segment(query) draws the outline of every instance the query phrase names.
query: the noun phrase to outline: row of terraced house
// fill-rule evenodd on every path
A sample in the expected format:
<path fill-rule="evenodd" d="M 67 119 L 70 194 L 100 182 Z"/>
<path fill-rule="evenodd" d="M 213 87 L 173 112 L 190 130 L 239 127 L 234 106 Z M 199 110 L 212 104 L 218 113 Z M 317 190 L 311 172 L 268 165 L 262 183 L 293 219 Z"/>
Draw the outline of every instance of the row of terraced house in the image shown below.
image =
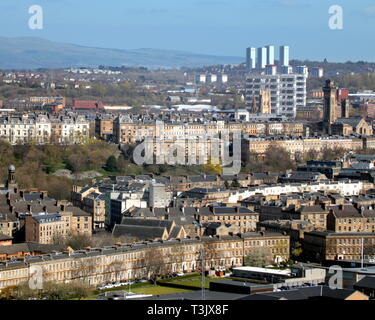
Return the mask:
<path fill-rule="evenodd" d="M 55 116 L 40 114 L 24 114 L 16 116 L 8 116 L 0 117 L 0 139 L 7 141 L 12 144 L 34 142 L 38 144 L 57 143 L 66 144 L 81 143 L 90 137 L 90 123 L 83 115 L 73 116 Z"/>
<path fill-rule="evenodd" d="M 29 256 L 16 260 L 10 260 L 0 263 L 0 289 L 10 286 L 18 285 L 29 280 L 31 272 L 29 268 L 42 267 L 43 281 L 68 282 L 78 280 L 82 280 L 91 286 L 95 286 L 117 281 L 126 281 L 149 277 L 151 270 L 157 264 L 163 264 L 165 273 L 180 272 L 191 272 L 202 268 L 202 258 L 204 269 L 223 267 L 227 268 L 243 265 L 244 259 L 253 249 L 261 247 L 270 249 L 276 262 L 289 259 L 289 236 L 279 233 L 250 232 L 242 234 L 225 236 L 195 238 L 173 239 L 166 241 L 147 241 L 140 243 L 118 245 L 114 246 L 95 249 L 94 248 L 77 251 L 68 251 L 37 256 Z"/>

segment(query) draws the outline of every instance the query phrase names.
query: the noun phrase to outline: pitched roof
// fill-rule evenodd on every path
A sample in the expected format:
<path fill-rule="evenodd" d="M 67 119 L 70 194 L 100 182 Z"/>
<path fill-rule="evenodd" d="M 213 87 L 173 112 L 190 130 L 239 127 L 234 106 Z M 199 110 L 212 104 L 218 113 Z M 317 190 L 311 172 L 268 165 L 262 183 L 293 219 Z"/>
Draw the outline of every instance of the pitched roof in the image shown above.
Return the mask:
<path fill-rule="evenodd" d="M 4 246 L 0 246 L 0 254 L 15 254 L 21 252 L 34 252 L 49 253 L 53 251 L 59 251 L 63 249 L 64 249 L 61 245 L 45 244 L 36 243 L 30 242 L 26 242 L 24 243 L 20 243 Z"/>
<path fill-rule="evenodd" d="M 337 123 L 342 123 L 347 124 L 353 127 L 357 127 L 363 119 L 361 118 L 341 118 L 336 120 Z"/>
<path fill-rule="evenodd" d="M 360 280 L 353 285 L 354 290 L 355 289 L 360 288 L 364 288 L 375 289 L 375 277 L 371 276 L 366 276 Z"/>
<path fill-rule="evenodd" d="M 65 206 L 65 211 L 68 212 L 72 212 L 73 214 L 73 216 L 90 216 L 92 215 L 88 213 L 77 207 L 73 206 L 67 206 L 66 208 Z"/>
<path fill-rule="evenodd" d="M 113 229 L 112 234 L 114 237 L 119 237 L 123 236 L 136 238 L 141 239 L 162 239 L 166 232 L 167 232 L 165 227 L 157 227 L 145 226 L 116 224 Z"/>
<path fill-rule="evenodd" d="M 361 213 L 353 206 L 351 205 L 343 205 L 345 206 L 333 207 L 332 209 L 336 217 L 340 218 L 351 217 L 362 217 Z"/>
<path fill-rule="evenodd" d="M 302 206 L 297 212 L 303 213 L 314 214 L 314 213 L 321 214 L 327 213 L 321 206 L 317 205 L 312 205 L 314 206 Z"/>
<path fill-rule="evenodd" d="M 12 240 L 13 238 L 13 237 L 0 233 L 0 241 Z"/>
<path fill-rule="evenodd" d="M 169 220 L 151 219 L 144 219 L 130 218 L 124 217 L 121 222 L 121 225 L 138 226 L 153 227 L 157 227 L 166 228 L 168 232 L 168 234 L 171 230 L 173 225 L 173 221 Z"/>
<path fill-rule="evenodd" d="M 362 215 L 367 218 L 368 217 L 375 217 L 375 210 L 370 210 L 366 209 L 362 211 Z"/>
<path fill-rule="evenodd" d="M 180 233 L 183 229 L 183 227 L 181 226 L 175 226 L 171 231 L 168 238 L 170 239 L 174 239 L 178 238 L 178 237 Z"/>

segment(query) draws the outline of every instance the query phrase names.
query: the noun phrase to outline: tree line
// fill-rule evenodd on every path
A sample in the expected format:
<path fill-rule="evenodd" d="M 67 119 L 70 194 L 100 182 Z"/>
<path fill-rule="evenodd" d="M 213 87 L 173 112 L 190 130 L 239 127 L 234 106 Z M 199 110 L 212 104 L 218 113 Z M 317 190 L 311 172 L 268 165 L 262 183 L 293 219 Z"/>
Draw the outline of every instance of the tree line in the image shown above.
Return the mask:
<path fill-rule="evenodd" d="M 75 173 L 88 170 L 105 170 L 105 166 L 110 156 L 114 155 L 118 151 L 116 147 L 105 142 L 92 140 L 85 144 L 79 145 L 64 146 L 60 145 L 37 145 L 33 144 L 17 145 L 12 145 L 5 141 L 0 141 L 0 179 L 3 184 L 7 179 L 7 170 L 10 164 L 16 165 L 16 178 L 19 188 L 24 189 L 28 189 L 35 188 L 41 190 L 46 190 L 50 196 L 59 200 L 64 199 L 70 199 L 70 194 L 73 184 L 84 184 L 88 181 L 75 181 L 65 177 L 51 175 L 59 169 L 67 169 L 71 170 Z"/>

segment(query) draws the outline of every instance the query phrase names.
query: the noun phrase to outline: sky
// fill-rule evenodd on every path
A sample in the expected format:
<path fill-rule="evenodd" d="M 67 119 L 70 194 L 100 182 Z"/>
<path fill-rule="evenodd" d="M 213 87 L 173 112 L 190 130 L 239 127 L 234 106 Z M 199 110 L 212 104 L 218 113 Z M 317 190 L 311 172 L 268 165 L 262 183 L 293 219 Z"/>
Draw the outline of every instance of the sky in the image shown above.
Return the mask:
<path fill-rule="evenodd" d="M 232 56 L 245 56 L 245 48 L 251 46 L 257 47 L 272 44 L 276 46 L 285 44 L 290 46 L 291 59 L 300 59 L 338 61 L 375 61 L 375 0 L 130 0 L 0 0 L 0 36 L 11 37 L 22 37 L 27 36 L 38 37 L 54 41 L 97 47 L 126 49 L 150 48 L 179 50 L 197 53 Z M 31 5 L 40 5 L 43 10 L 43 30 L 31 30 L 27 24 L 31 16 L 28 11 Z M 328 9 L 333 5 L 340 5 L 343 10 L 343 29 L 335 30 L 329 28 L 329 20 L 331 16 Z"/>

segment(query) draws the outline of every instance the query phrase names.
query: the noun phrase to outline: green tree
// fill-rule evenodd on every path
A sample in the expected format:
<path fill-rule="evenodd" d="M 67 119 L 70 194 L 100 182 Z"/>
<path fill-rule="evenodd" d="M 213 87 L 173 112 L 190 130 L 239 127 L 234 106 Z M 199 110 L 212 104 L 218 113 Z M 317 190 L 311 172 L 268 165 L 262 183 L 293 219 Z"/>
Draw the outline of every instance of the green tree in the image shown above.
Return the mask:
<path fill-rule="evenodd" d="M 111 155 L 107 160 L 105 167 L 107 171 L 111 172 L 115 172 L 118 171 L 117 162 L 117 160 L 115 156 Z"/>
<path fill-rule="evenodd" d="M 240 185 L 237 179 L 234 179 L 231 184 L 231 187 L 234 188 L 239 188 L 240 186 Z"/>
<path fill-rule="evenodd" d="M 291 251 L 293 257 L 297 257 L 301 256 L 301 255 L 303 251 L 302 246 L 300 242 L 296 242 L 294 246 Z"/>

